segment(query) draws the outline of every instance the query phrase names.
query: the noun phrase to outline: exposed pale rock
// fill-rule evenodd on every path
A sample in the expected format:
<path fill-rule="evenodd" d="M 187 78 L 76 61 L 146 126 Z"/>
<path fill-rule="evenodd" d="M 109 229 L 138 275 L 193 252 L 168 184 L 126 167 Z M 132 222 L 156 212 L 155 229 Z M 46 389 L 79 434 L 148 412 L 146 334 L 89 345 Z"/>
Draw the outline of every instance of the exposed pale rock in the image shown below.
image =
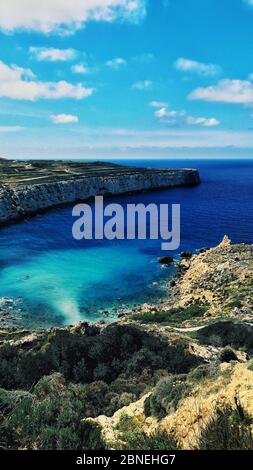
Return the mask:
<path fill-rule="evenodd" d="M 185 450 L 194 450 L 199 448 L 199 440 L 202 432 L 207 426 L 211 419 L 215 414 L 218 407 L 222 408 L 228 405 L 235 407 L 235 398 L 237 397 L 248 416 L 253 417 L 253 371 L 249 370 L 246 364 L 241 364 L 237 363 L 233 365 L 227 364 L 220 364 L 221 375 L 217 379 L 204 381 L 201 385 L 195 387 L 191 394 L 188 398 L 183 399 L 176 411 L 169 414 L 160 421 L 156 418 L 152 417 L 146 417 L 144 411 L 144 404 L 146 399 L 150 394 L 146 395 L 139 400 L 117 411 L 112 417 L 100 416 L 89 421 L 97 423 L 102 427 L 102 433 L 105 440 L 108 444 L 113 445 L 118 438 L 116 429 L 121 417 L 124 415 L 135 418 L 143 432 L 149 435 L 158 430 L 165 431 L 174 436 L 179 443 L 180 447 Z M 231 377 L 221 373 L 226 370 L 231 371 Z"/>
<path fill-rule="evenodd" d="M 173 306 L 179 307 L 183 307 L 200 302 L 208 306 L 208 315 L 212 314 L 217 317 L 218 314 L 245 315 L 249 316 L 253 314 L 253 299 L 252 295 L 253 279 L 253 246 L 245 244 L 233 244 L 229 238 L 225 236 L 219 245 L 208 250 L 195 255 L 190 259 L 184 259 L 180 262 L 179 271 L 179 275 L 171 287 Z"/>

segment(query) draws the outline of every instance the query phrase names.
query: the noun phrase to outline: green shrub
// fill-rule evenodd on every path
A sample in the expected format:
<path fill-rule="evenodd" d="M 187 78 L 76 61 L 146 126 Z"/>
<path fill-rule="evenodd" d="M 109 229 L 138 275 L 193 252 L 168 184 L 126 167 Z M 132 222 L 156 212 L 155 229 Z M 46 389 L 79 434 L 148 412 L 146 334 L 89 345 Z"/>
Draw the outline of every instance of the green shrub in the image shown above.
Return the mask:
<path fill-rule="evenodd" d="M 129 405 L 133 402 L 134 402 L 136 397 L 133 394 L 124 392 L 122 395 L 118 395 L 112 398 L 110 402 L 110 404 L 113 409 L 114 406 L 115 411 L 118 409 L 122 408 Z"/>
<path fill-rule="evenodd" d="M 248 363 L 248 364 L 247 368 L 252 371 L 253 371 L 253 359 L 251 359 Z"/>
<path fill-rule="evenodd" d="M 138 321 L 142 323 L 155 323 L 176 324 L 181 323 L 184 321 L 190 320 L 194 318 L 203 316 L 207 310 L 207 306 L 196 304 L 194 304 L 186 308 L 175 308 L 165 312 L 165 311 L 152 313 L 153 312 L 148 312 L 137 314 L 135 314 L 133 318 Z"/>
<path fill-rule="evenodd" d="M 115 446 L 117 449 L 132 450 L 177 450 L 177 444 L 171 435 L 165 432 L 158 431 L 149 436 L 143 432 L 141 426 L 135 418 L 123 415 L 120 420 L 117 427 L 118 433 L 118 441 Z"/>
<path fill-rule="evenodd" d="M 207 379 L 214 380 L 218 378 L 221 373 L 220 370 L 219 365 L 215 363 L 210 363 L 212 364 L 202 364 L 200 365 L 196 368 L 191 371 L 188 375 L 188 379 L 189 381 L 197 384 L 201 381 Z"/>
<path fill-rule="evenodd" d="M 154 387 L 160 379 L 169 373 L 186 373 L 203 361 L 189 352 L 189 341 L 180 339 L 169 343 L 167 339 L 147 332 L 135 325 L 111 325 L 98 334 L 92 337 L 83 333 L 81 328 L 74 330 L 53 330 L 42 335 L 31 349 L 7 345 L 0 345 L 0 385 L 6 389 L 0 393 L 0 435 L 5 436 L 2 440 L 7 448 L 48 448 L 52 449 L 85 447 L 91 433 L 90 425 L 81 421 L 87 417 L 96 417 L 102 414 L 112 416 L 118 409 L 135 401 Z M 16 388 L 15 392 L 7 391 Z"/>
<path fill-rule="evenodd" d="M 145 404 L 144 408 L 145 414 L 158 417 L 160 419 L 164 418 L 169 413 L 176 410 L 181 400 L 182 400 L 188 396 L 191 390 L 191 386 L 186 380 L 187 377 L 184 375 L 177 375 L 175 376 L 169 376 L 160 380 L 152 394 L 147 398 Z"/>
<path fill-rule="evenodd" d="M 201 432 L 200 447 L 201 450 L 252 450 L 253 446 L 253 439 L 250 426 L 250 421 L 243 411 L 240 412 L 236 409 L 229 406 L 222 409 L 218 408 L 215 415 L 204 431 Z"/>
<path fill-rule="evenodd" d="M 194 334 L 202 344 L 206 344 L 220 347 L 224 347 L 229 346 L 232 348 L 237 349 L 244 348 L 249 354 L 253 354 L 253 328 L 250 324 L 228 321 L 218 321 L 207 326 L 203 329 Z"/>
<path fill-rule="evenodd" d="M 203 363 L 203 360 L 193 355 L 189 351 L 189 343 L 186 341 L 181 339 L 172 345 L 174 346 L 169 349 L 168 368 L 169 372 L 177 374 L 183 373 L 187 373 L 193 368 L 197 366 L 201 363 Z"/>
<path fill-rule="evenodd" d="M 136 384 L 139 394 L 145 388 L 142 384 L 139 388 L 138 383 L 151 383 L 157 370 L 164 370 L 175 373 L 187 372 L 193 367 L 199 364 L 201 360 L 190 354 L 187 341 L 180 340 L 169 345 L 166 339 L 144 331 L 138 327 L 130 325 L 110 325 L 98 335 L 90 337 L 78 331 L 72 332 L 68 330 L 58 330 L 45 334 L 44 338 L 32 349 L 24 349 L 6 344 L 0 347 L 0 387 L 7 389 L 24 389 L 28 390 L 44 376 L 57 372 L 61 373 L 68 382 L 88 384 L 94 381 L 102 381 L 108 384 L 112 383 L 120 377 L 125 379 L 130 383 Z"/>
<path fill-rule="evenodd" d="M 20 395 L 18 400 L 12 406 L 2 417 L 0 428 L 0 436 L 5 439 L 6 448 L 17 448 L 58 450 L 97 449 L 104 448 L 103 442 L 100 436 L 100 430 L 95 426 L 83 421 L 85 413 L 85 395 L 84 388 L 76 385 L 66 385 L 63 377 L 58 374 L 44 378 L 35 386 L 33 394 Z M 9 396 L 9 401 L 13 396 L 13 392 L 6 392 Z M 6 403 L 6 395 L 1 398 Z"/>
<path fill-rule="evenodd" d="M 248 278 L 250 279 L 244 280 L 244 285 L 247 287 L 252 287 L 253 285 L 253 278 Z"/>
<path fill-rule="evenodd" d="M 89 383 L 95 380 L 102 380 L 108 383 L 113 382 L 117 377 L 128 369 L 130 375 L 135 369 L 137 373 L 144 368 L 149 368 L 153 373 L 156 368 L 166 368 L 168 352 L 168 346 L 166 341 L 151 334 L 145 332 L 134 326 L 118 325 L 109 325 L 101 334 L 90 337 L 77 331 L 73 333 L 67 330 L 57 330 L 46 335 L 38 346 L 30 350 L 26 350 L 5 344 L 0 347 L 0 386 L 7 389 L 19 388 L 28 389 L 42 377 L 59 371 L 68 380 L 75 383 Z"/>
<path fill-rule="evenodd" d="M 222 362 L 226 362 L 228 363 L 232 361 L 238 361 L 237 355 L 236 354 L 233 349 L 229 346 L 227 346 L 221 351 L 220 356 L 220 361 Z"/>
<path fill-rule="evenodd" d="M 133 318 L 138 321 L 142 323 L 164 323 L 169 321 L 169 312 L 154 312 L 156 313 L 149 312 L 146 312 L 142 313 L 134 314 Z"/>

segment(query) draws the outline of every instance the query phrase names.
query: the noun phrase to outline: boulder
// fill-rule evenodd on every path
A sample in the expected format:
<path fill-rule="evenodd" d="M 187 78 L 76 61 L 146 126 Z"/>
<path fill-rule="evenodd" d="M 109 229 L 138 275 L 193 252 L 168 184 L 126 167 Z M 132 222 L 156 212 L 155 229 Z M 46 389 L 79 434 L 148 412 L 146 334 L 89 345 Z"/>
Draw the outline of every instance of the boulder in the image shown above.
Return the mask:
<path fill-rule="evenodd" d="M 187 252 L 185 251 L 180 253 L 180 257 L 185 259 L 189 259 L 194 255 L 190 252 Z"/>
<path fill-rule="evenodd" d="M 160 260 L 158 260 L 161 265 L 171 265 L 173 262 L 174 261 L 172 257 L 168 256 L 164 256 L 164 257 L 158 259 Z"/>
<path fill-rule="evenodd" d="M 205 247 L 203 249 L 202 247 L 199 251 L 199 255 L 200 254 L 204 253 L 209 250 L 209 248 Z"/>

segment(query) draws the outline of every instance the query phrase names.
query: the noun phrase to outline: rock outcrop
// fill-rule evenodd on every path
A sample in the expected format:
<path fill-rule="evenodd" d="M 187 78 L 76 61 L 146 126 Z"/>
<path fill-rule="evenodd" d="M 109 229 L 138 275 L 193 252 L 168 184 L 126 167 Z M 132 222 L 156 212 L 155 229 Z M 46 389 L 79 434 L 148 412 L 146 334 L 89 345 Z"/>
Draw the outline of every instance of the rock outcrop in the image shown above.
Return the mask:
<path fill-rule="evenodd" d="M 249 419 L 253 417 L 253 396 L 252 392 L 253 382 L 253 372 L 249 365 L 237 363 L 229 364 L 223 363 L 217 370 L 217 377 L 206 380 L 202 380 L 200 385 L 196 385 L 192 391 L 190 396 L 180 402 L 177 410 L 171 412 L 164 418 L 160 420 L 156 417 L 147 417 L 145 414 L 145 402 L 150 393 L 145 395 L 139 400 L 117 411 L 112 417 L 100 416 L 89 421 L 100 425 L 102 429 L 102 434 L 104 439 L 108 445 L 114 448 L 118 448 L 120 435 L 118 431 L 119 424 L 121 419 L 126 416 L 134 420 L 136 426 L 146 434 L 151 435 L 158 431 L 164 431 L 176 439 L 181 449 L 186 450 L 195 450 L 199 449 L 202 434 L 216 416 L 217 410 L 225 410 L 227 406 L 235 410 L 235 403 L 239 402 L 241 407 L 247 415 Z"/>
<path fill-rule="evenodd" d="M 222 314 L 234 316 L 238 316 L 252 319 L 253 305 L 252 287 L 253 285 L 253 245 L 245 244 L 233 244 L 226 235 L 218 246 L 202 252 L 187 259 L 182 259 L 179 266 L 179 273 L 172 286 L 171 290 L 173 306 L 180 307 L 185 307 L 196 303 L 200 303 L 207 306 L 207 317 Z"/>

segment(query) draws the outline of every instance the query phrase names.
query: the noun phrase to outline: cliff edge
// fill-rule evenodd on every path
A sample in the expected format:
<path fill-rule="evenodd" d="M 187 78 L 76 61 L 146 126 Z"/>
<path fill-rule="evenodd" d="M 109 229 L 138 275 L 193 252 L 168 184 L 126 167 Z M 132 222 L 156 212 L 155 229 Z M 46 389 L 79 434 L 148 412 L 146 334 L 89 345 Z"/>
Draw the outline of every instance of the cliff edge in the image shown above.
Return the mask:
<path fill-rule="evenodd" d="M 198 171 L 193 169 L 161 169 L 137 168 L 99 162 L 95 163 L 54 162 L 36 161 L 21 162 L 0 160 L 0 225 L 4 225 L 14 221 L 20 220 L 50 208 L 86 200 L 97 195 L 109 196 L 167 188 L 185 185 L 194 185 L 200 182 Z"/>

